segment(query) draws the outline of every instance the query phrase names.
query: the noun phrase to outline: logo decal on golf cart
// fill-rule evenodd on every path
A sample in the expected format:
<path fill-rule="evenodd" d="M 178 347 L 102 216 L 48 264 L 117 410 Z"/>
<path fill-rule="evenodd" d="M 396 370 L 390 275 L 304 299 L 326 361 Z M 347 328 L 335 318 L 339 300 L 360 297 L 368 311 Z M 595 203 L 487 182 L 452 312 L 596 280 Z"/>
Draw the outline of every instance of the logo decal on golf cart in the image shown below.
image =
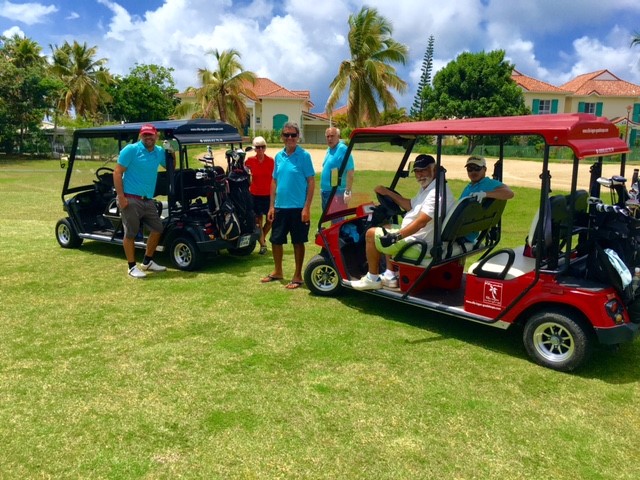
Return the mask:
<path fill-rule="evenodd" d="M 488 304 L 500 306 L 502 305 L 502 298 L 503 288 L 502 284 L 497 283 L 489 281 L 485 281 L 484 285 L 483 296 L 483 303 Z"/>

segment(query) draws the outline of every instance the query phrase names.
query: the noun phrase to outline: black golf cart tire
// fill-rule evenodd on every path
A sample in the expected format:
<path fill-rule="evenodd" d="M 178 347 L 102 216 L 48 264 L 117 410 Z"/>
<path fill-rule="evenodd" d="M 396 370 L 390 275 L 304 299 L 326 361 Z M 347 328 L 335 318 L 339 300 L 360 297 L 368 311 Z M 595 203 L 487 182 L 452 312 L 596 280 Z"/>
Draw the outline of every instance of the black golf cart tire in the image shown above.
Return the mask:
<path fill-rule="evenodd" d="M 341 292 L 343 288 L 341 284 L 340 274 L 332 263 L 328 259 L 321 255 L 315 255 L 306 265 L 304 273 L 304 281 L 311 293 L 318 296 L 327 296 L 325 297 L 335 296 Z"/>
<path fill-rule="evenodd" d="M 564 372 L 569 372 L 578 368 L 589 358 L 592 348 L 592 336 L 579 321 L 575 321 L 565 311 L 541 311 L 532 315 L 525 325 L 523 333 L 523 342 L 529 356 L 537 363 L 548 368 Z"/>
<path fill-rule="evenodd" d="M 77 248 L 81 246 L 83 242 L 83 238 L 79 237 L 71 223 L 69 218 L 65 218 L 59 220 L 56 225 L 55 229 L 56 233 L 56 238 L 59 244 L 63 248 Z"/>
<path fill-rule="evenodd" d="M 170 243 L 169 253 L 173 264 L 177 269 L 185 271 L 193 271 L 200 268 L 204 259 L 204 255 L 198 248 L 195 242 L 189 237 L 180 235 L 172 239 Z"/>
<path fill-rule="evenodd" d="M 228 251 L 231 254 L 235 256 L 247 256 L 253 253 L 256 247 L 257 243 L 257 241 L 253 241 L 248 245 L 243 247 L 237 248 L 229 248 Z"/>

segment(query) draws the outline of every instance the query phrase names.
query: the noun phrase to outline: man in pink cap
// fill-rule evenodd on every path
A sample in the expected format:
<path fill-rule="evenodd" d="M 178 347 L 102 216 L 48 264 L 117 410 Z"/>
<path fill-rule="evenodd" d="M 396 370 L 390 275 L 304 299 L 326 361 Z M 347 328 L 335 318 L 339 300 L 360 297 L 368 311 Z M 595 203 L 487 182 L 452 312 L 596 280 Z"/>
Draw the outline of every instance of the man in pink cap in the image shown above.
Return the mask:
<path fill-rule="evenodd" d="M 134 278 L 146 278 L 146 272 L 162 272 L 167 268 L 154 262 L 153 257 L 163 230 L 163 225 L 153 199 L 157 178 L 158 166 L 161 165 L 166 168 L 166 157 L 165 150 L 156 144 L 158 137 L 157 129 L 151 124 L 144 124 L 140 130 L 140 139 L 137 143 L 127 145 L 121 150 L 113 176 L 117 196 L 116 201 L 119 207 L 124 231 L 123 246 L 128 265 L 128 275 Z M 135 238 L 142 224 L 146 225 L 150 232 L 147 240 L 144 261 L 138 267 L 135 260 Z"/>

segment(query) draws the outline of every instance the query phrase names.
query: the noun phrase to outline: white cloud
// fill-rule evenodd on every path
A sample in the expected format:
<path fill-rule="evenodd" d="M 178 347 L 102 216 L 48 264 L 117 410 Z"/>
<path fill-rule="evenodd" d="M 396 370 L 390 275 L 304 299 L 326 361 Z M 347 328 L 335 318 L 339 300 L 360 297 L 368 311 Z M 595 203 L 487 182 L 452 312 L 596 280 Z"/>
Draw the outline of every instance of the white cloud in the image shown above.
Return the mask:
<path fill-rule="evenodd" d="M 19 27 L 15 26 L 12 27 L 2 32 L 2 36 L 9 38 L 11 38 L 16 35 L 20 37 L 25 38 L 25 34 Z"/>
<path fill-rule="evenodd" d="M 508 60 L 524 73 L 558 86 L 575 75 L 606 68 L 625 80 L 640 84 L 640 48 L 629 48 L 631 34 L 640 28 L 640 3 L 635 0 L 562 0 L 538 0 L 534 2 L 514 2 L 510 0 L 461 0 L 446 2 L 426 2 L 422 0 L 334 0 L 314 3 L 311 9 L 307 0 L 164 0 L 159 8 L 141 12 L 138 2 L 119 0 L 74 0 L 82 20 L 66 30 L 60 15 L 55 30 L 44 37 L 42 27 L 17 29 L 44 46 L 74 40 L 98 46 L 98 57 L 109 59 L 108 67 L 115 74 L 126 75 L 135 64 L 157 64 L 174 68 L 174 78 L 179 89 L 197 84 L 197 68 L 213 68 L 213 58 L 205 54 L 208 50 L 234 48 L 239 51 L 244 68 L 269 78 L 287 88 L 310 90 L 316 111 L 322 110 L 341 61 L 349 57 L 347 37 L 349 15 L 356 13 L 365 5 L 375 8 L 392 23 L 394 38 L 410 47 L 407 66 L 395 65 L 400 76 L 410 83 L 407 93 L 397 97 L 401 106 L 409 107 L 413 100 L 429 35 L 435 36 L 433 75 L 462 52 L 504 49 Z M 0 16 L 22 21 L 30 14 L 35 18 L 54 21 L 56 7 L 37 3 L 19 4 L 0 0 Z M 9 9 L 31 5 L 27 11 L 8 13 Z M 91 7 L 87 13 L 81 5 Z M 79 18 L 73 12 L 68 18 Z M 12 26 L 0 24 L 5 30 Z"/>
<path fill-rule="evenodd" d="M 50 5 L 46 6 L 39 3 L 13 3 L 9 1 L 4 1 L 0 3 L 0 16 L 14 21 L 18 21 L 30 25 L 46 22 L 48 16 L 58 11 L 58 8 L 54 5 Z"/>
<path fill-rule="evenodd" d="M 72 12 L 64 19 L 67 20 L 74 20 L 80 18 L 80 15 L 76 12 Z"/>

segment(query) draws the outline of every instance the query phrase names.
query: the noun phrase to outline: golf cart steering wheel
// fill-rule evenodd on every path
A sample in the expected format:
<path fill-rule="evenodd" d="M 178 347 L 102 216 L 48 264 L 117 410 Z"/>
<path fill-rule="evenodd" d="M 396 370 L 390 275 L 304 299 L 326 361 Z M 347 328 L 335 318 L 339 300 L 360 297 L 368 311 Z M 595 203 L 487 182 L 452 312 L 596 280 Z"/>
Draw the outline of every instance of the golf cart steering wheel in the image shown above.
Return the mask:
<path fill-rule="evenodd" d="M 403 209 L 395 202 L 393 200 L 390 196 L 381 194 L 376 192 L 377 199 L 379 203 L 385 210 L 388 216 L 392 216 L 399 215 L 403 213 Z M 391 190 L 392 192 L 397 193 L 395 190 Z"/>
<path fill-rule="evenodd" d="M 112 176 L 115 170 L 109 167 L 101 167 L 96 170 L 95 174 L 99 182 L 100 181 L 104 181 L 103 176 L 108 174 L 108 175 Z"/>

